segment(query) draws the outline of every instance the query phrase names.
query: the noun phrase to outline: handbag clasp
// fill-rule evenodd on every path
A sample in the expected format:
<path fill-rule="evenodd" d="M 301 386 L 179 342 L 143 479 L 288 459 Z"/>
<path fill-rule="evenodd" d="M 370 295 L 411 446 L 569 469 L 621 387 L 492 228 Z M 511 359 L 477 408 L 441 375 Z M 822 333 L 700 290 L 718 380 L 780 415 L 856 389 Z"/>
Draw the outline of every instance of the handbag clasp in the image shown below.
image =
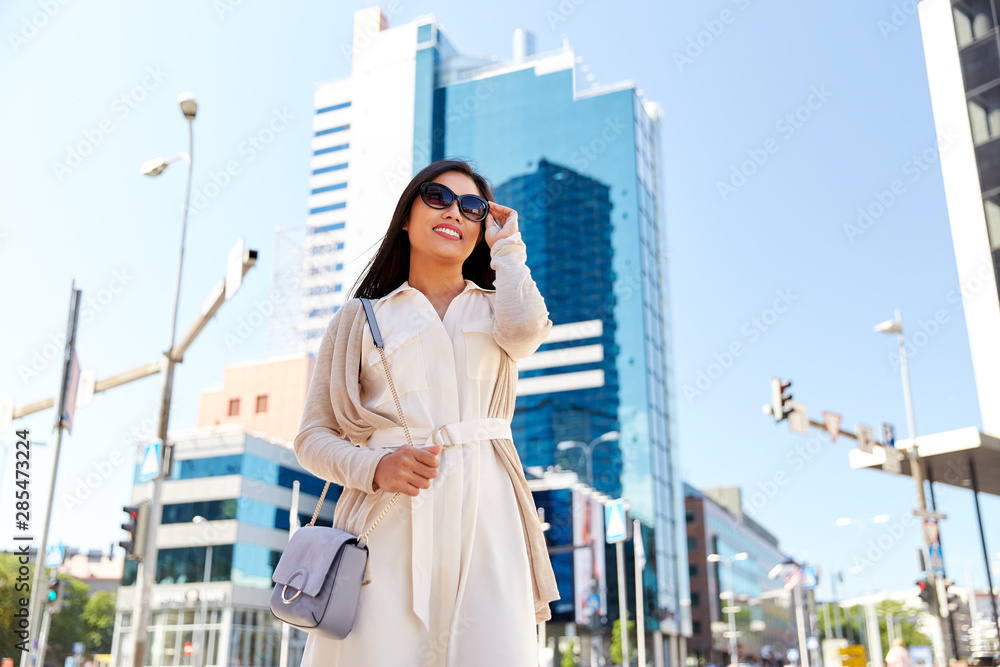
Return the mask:
<path fill-rule="evenodd" d="M 285 591 L 288 586 L 284 584 L 281 595 L 281 599 L 284 604 L 288 604 L 295 600 L 302 592 L 301 590 L 297 590 L 297 591 L 293 597 L 286 599 L 285 596 Z"/>

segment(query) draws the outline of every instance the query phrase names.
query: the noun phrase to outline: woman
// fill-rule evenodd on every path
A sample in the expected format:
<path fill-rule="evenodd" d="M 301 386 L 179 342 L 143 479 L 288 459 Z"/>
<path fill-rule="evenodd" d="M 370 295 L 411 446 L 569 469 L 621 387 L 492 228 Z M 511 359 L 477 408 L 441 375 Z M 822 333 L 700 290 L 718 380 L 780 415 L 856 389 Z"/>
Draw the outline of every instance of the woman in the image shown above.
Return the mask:
<path fill-rule="evenodd" d="M 320 347 L 295 451 L 305 469 L 345 487 L 335 511 L 334 526 L 359 535 L 378 522 L 368 537 L 369 559 L 354 629 L 343 641 L 309 637 L 302 665 L 416 667 L 517 666 L 537 663 L 535 623 L 550 618 L 548 602 L 559 598 L 543 535 L 510 432 L 517 374 L 515 361 L 533 353 L 552 329 L 547 310 L 528 268 L 515 210 L 493 202 L 490 184 L 463 161 L 441 160 L 424 169 L 404 188 L 381 246 L 360 279 L 354 297 L 370 297 L 385 347 L 377 349 L 358 298 L 351 299 L 335 314 Z M 395 398 L 383 366 L 383 354 L 395 389 Z M 402 494 L 377 522 L 397 491 Z"/>

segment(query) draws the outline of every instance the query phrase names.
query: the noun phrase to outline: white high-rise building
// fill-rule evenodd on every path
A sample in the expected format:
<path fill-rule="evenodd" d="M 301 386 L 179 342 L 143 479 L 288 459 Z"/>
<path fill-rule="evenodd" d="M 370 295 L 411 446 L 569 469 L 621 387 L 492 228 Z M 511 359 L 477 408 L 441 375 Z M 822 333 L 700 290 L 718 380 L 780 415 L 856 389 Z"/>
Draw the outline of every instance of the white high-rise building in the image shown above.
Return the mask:
<path fill-rule="evenodd" d="M 997 0 L 922 0 L 918 6 L 939 153 L 959 278 L 961 303 L 964 308 L 984 433 L 1000 437 L 1000 295 L 998 291 L 1000 256 L 1000 52 L 997 40 L 996 19 L 998 7 Z"/>

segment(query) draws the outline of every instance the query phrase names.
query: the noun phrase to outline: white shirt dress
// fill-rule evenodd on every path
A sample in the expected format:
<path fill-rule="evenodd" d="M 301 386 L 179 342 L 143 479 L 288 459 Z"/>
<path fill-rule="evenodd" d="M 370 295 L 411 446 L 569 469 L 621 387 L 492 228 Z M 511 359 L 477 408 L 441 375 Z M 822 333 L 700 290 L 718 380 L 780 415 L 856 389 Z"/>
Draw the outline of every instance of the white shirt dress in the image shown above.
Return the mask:
<path fill-rule="evenodd" d="M 488 437 L 483 437 L 440 452 L 438 475 L 416 498 L 402 494 L 368 538 L 372 582 L 362 587 L 357 618 L 352 632 L 343 640 L 309 637 L 302 662 L 303 667 L 526 667 L 537 664 L 535 612 L 527 549 L 512 482 Z M 467 279 L 465 289 L 451 301 L 443 320 L 424 294 L 406 283 L 373 304 L 384 342 L 384 351 L 403 412 L 415 446 L 424 446 L 427 434 L 437 426 L 486 418 L 503 353 L 493 337 L 493 313 L 486 291 Z M 399 424 L 399 419 L 379 351 L 366 327 L 361 359 L 361 399 L 365 407 Z M 408 444 L 401 428 L 375 431 L 366 446 L 392 447 Z M 365 528 L 371 525 L 395 494 L 379 490 L 373 497 Z"/>

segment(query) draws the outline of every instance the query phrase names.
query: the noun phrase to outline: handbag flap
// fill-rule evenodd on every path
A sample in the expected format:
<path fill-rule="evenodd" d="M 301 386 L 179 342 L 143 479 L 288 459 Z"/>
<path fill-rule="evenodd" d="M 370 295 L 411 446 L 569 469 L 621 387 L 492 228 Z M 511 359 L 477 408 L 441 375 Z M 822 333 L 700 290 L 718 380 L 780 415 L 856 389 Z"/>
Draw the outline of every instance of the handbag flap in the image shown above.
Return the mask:
<path fill-rule="evenodd" d="M 314 598 L 319 593 L 328 572 L 345 544 L 356 543 L 357 537 L 345 531 L 329 527 L 311 526 L 303 526 L 295 531 L 287 545 L 272 575 L 272 580 L 278 585 L 287 585 Z"/>

